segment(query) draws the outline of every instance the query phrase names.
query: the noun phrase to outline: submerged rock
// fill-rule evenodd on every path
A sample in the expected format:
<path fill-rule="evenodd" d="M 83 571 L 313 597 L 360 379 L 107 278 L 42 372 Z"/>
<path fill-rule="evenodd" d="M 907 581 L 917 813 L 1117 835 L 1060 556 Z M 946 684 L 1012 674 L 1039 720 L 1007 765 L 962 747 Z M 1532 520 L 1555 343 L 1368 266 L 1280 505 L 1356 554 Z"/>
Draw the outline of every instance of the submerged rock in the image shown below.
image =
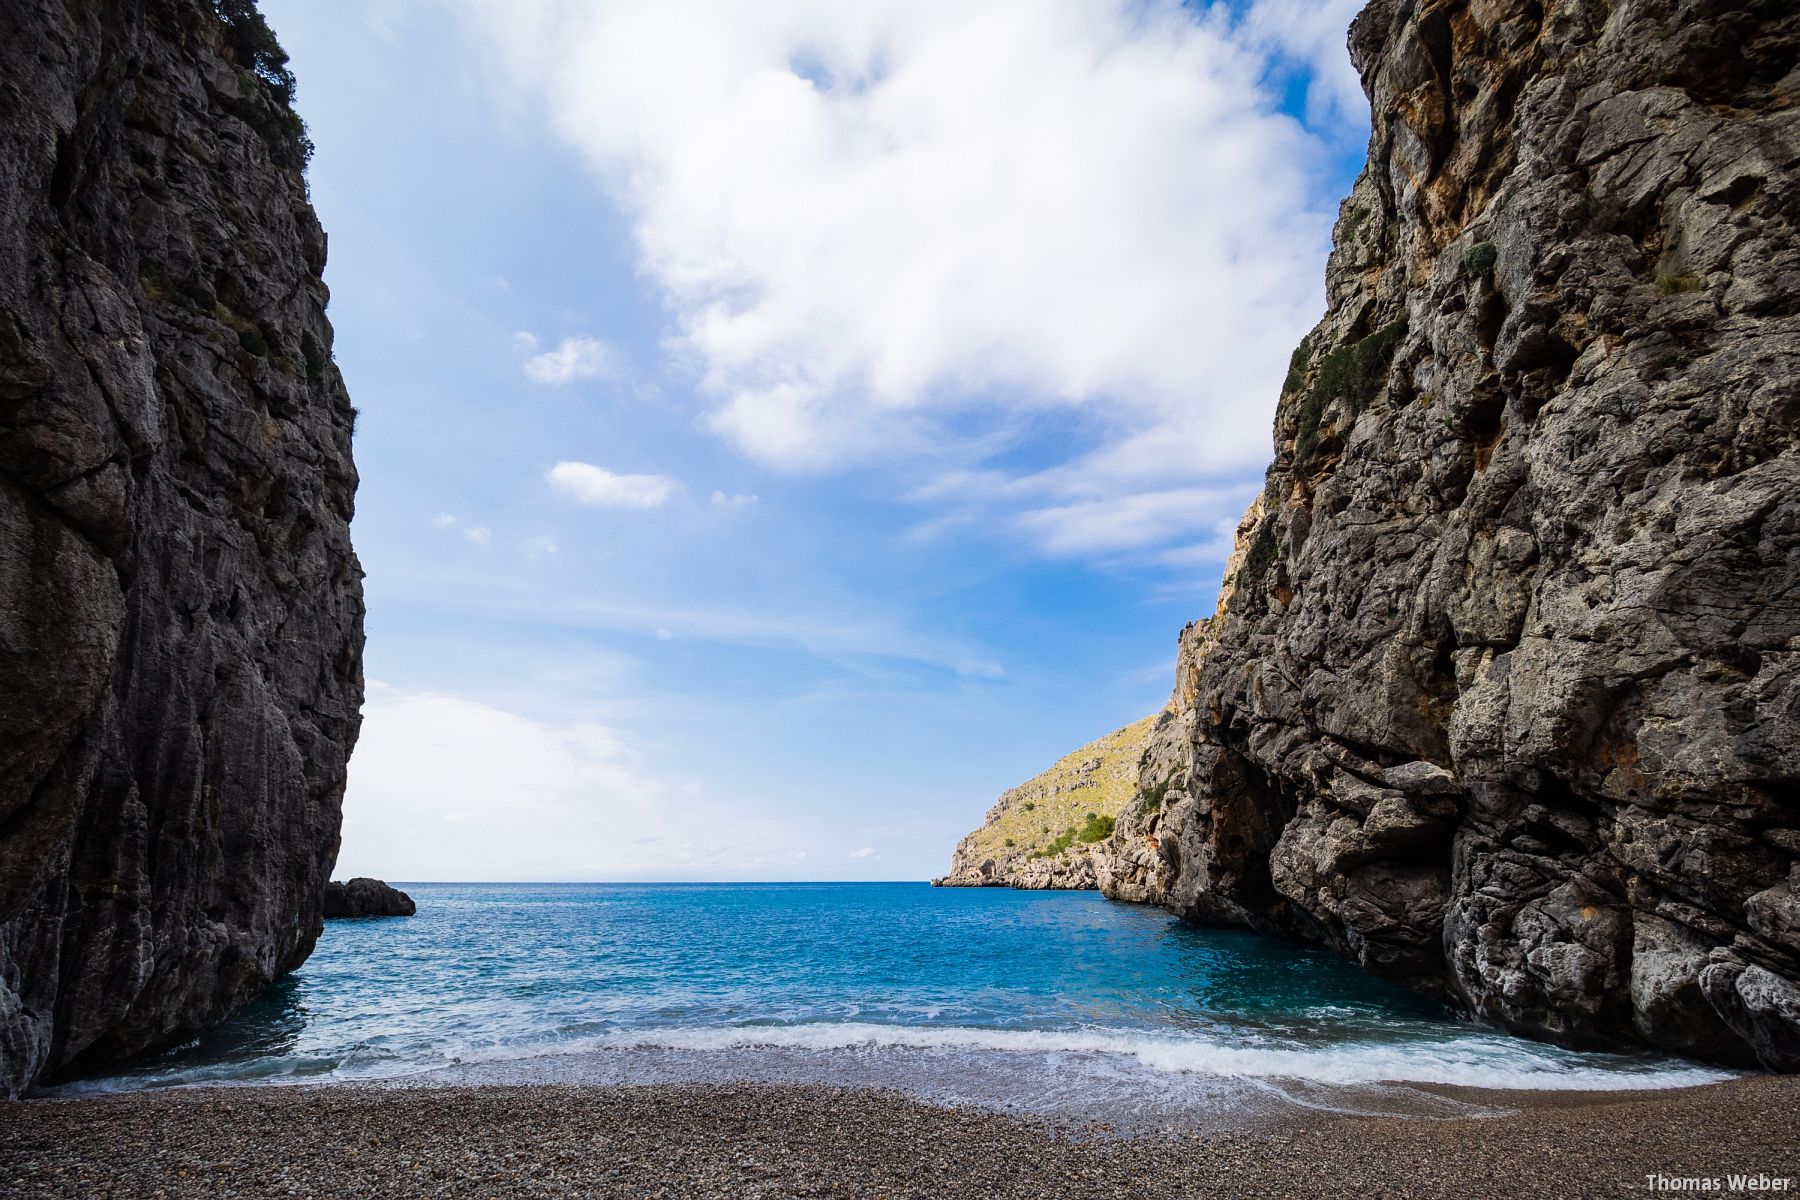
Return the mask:
<path fill-rule="evenodd" d="M 1323 941 L 1377 971 L 1525 1035 L 1581 1046 L 1649 1045 L 1716 1061 L 1800 1068 L 1800 956 L 1794 890 L 1800 842 L 1800 233 L 1800 11 L 1784 1 L 1511 5 L 1374 0 L 1354 22 L 1349 40 L 1374 108 L 1369 162 L 1341 211 L 1327 277 L 1329 312 L 1297 350 L 1276 418 L 1274 465 L 1243 525 L 1219 614 L 1183 633 L 1175 702 L 1147 753 L 1139 804 L 1126 806 L 1120 828 L 1156 838 L 1166 904 L 1180 915 Z"/>
<path fill-rule="evenodd" d="M 346 883 L 334 881 L 327 884 L 323 896 L 323 915 L 326 919 L 411 916 L 416 914 L 416 905 L 409 895 L 380 880 L 366 877 L 354 877 Z"/>
<path fill-rule="evenodd" d="M 330 354 L 324 240 L 301 178 L 307 149 L 278 46 L 245 4 L 228 27 L 205 0 L 0 0 L 0 652 L 0 1094 L 11 1094 L 64 1067 L 146 1052 L 191 1038 L 227 1017 L 308 955 L 320 930 L 321 895 L 337 850 L 346 761 L 358 731 L 362 686 L 362 577 L 348 534 L 357 479 L 349 451 L 354 413 Z"/>

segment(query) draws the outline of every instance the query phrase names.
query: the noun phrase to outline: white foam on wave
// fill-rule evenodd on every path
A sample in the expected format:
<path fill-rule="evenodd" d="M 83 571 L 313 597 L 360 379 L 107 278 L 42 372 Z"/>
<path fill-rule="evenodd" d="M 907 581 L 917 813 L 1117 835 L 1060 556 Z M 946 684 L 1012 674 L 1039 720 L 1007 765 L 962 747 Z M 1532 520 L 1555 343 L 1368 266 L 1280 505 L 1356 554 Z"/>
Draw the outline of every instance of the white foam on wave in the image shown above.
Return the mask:
<path fill-rule="evenodd" d="M 1501 1035 L 1473 1033 L 1440 1041 L 1352 1041 L 1316 1046 L 1227 1044 L 1213 1038 L 1157 1036 L 1110 1029 L 1040 1030 L 902 1026 L 841 1022 L 792 1025 L 685 1027 L 651 1031 L 624 1031 L 548 1043 L 470 1048 L 455 1056 L 464 1063 L 517 1061 L 537 1057 L 632 1051 L 716 1052 L 753 1050 L 980 1052 L 1011 1054 L 1106 1056 L 1129 1060 L 1153 1073 L 1244 1079 L 1282 1079 L 1351 1086 L 1387 1083 L 1452 1084 L 1503 1090 L 1628 1090 L 1693 1086 L 1735 1078 L 1734 1073 L 1677 1060 L 1570 1052 Z"/>

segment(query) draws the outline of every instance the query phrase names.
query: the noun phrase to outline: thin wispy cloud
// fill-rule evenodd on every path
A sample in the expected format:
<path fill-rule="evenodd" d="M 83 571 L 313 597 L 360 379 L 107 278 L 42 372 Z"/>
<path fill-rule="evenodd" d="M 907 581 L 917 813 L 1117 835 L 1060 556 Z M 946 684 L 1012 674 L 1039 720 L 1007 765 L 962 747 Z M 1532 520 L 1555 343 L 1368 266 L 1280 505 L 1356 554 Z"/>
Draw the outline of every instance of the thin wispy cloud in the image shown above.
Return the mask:
<path fill-rule="evenodd" d="M 732 510 L 740 510 L 754 506 L 758 503 L 758 496 L 751 494 L 729 494 L 719 490 L 714 490 L 711 495 L 711 504 L 715 509 Z"/>
<path fill-rule="evenodd" d="M 1221 524 L 1213 515 L 1223 510 L 1240 512 L 1255 495 L 1253 485 L 1222 488 L 1179 488 L 1091 500 L 1029 511 L 1017 518 L 1017 526 L 1035 535 L 1049 553 L 1073 556 L 1103 553 L 1161 545 L 1202 533 L 1210 534 Z M 1205 545 L 1212 548 L 1214 541 L 1209 537 Z"/>
<path fill-rule="evenodd" d="M 536 336 L 528 332 L 515 333 L 515 343 L 529 353 L 523 365 L 525 376 L 535 382 L 548 385 L 560 385 L 609 373 L 613 369 L 614 353 L 606 343 L 588 336 L 574 336 L 563 339 L 558 345 L 548 351 L 536 352 L 539 342 Z"/>
<path fill-rule="evenodd" d="M 454 514 L 443 512 L 432 517 L 429 524 L 438 529 L 459 531 L 465 540 L 477 546 L 486 546 L 492 541 L 492 532 L 489 527 L 478 525 L 465 525 L 461 519 Z"/>
<path fill-rule="evenodd" d="M 548 628 L 573 628 L 742 646 L 795 650 L 849 668 L 882 659 L 934 668 L 975 679 L 998 679 L 1007 674 L 1002 663 L 980 645 L 940 631 L 912 629 L 900 621 L 863 612 L 843 613 L 823 608 L 776 610 L 720 604 L 631 604 L 551 593 L 525 582 L 481 589 L 476 578 L 439 577 L 449 581 L 433 590 L 439 610 L 532 623 Z"/>
<path fill-rule="evenodd" d="M 546 472 L 546 479 L 554 491 L 568 499 L 589 506 L 646 509 L 662 506 L 680 486 L 676 480 L 662 475 L 616 473 L 589 463 L 574 461 L 558 462 Z"/>

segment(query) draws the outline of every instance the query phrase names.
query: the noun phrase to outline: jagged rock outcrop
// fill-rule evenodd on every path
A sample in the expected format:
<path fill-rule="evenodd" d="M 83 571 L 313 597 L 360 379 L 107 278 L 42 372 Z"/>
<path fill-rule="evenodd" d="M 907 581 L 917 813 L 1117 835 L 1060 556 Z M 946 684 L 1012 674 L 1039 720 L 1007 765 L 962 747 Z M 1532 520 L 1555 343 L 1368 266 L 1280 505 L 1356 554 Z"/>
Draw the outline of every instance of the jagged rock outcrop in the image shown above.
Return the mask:
<path fill-rule="evenodd" d="M 986 815 L 983 826 L 960 840 L 954 852 L 949 874 L 932 882 L 938 886 L 1003 886 L 1026 889 L 1096 889 L 1106 880 L 1120 880 L 1116 890 L 1127 899 L 1127 881 L 1146 872 L 1114 835 L 1121 808 L 1133 802 L 1141 757 L 1159 718 L 1149 716 L 1062 757 L 1047 771 L 1003 793 Z"/>
<path fill-rule="evenodd" d="M 367 877 L 355 877 L 347 882 L 333 881 L 327 884 L 323 895 L 322 914 L 325 919 L 351 919 L 355 918 L 413 916 L 417 906 L 407 893 L 394 888 L 383 881 Z"/>
<path fill-rule="evenodd" d="M 1351 49 L 1373 103 L 1370 161 L 1342 209 L 1328 272 L 1329 312 L 1297 352 L 1276 420 L 1276 456 L 1260 503 L 1242 529 L 1234 593 L 1183 654 L 1193 685 L 1180 688 L 1156 821 L 1168 905 L 1179 914 L 1325 941 L 1372 968 L 1521 1033 L 1575 1045 L 1649 1045 L 1717 1061 L 1800 1068 L 1800 240 L 1800 10 L 1784 0 L 1551 0 L 1543 4 L 1375 0 L 1352 25 Z"/>
<path fill-rule="evenodd" d="M 305 197 L 305 133 L 287 103 L 293 80 L 248 0 L 221 3 L 227 22 L 205 0 L 0 0 L 0 652 L 0 1093 L 13 1093 L 58 1070 L 181 1042 L 221 1020 L 307 956 L 321 927 L 321 896 L 337 851 L 341 797 L 361 704 L 362 578 L 347 535 L 357 480 L 350 453 L 353 412 L 330 354 L 324 236 Z"/>

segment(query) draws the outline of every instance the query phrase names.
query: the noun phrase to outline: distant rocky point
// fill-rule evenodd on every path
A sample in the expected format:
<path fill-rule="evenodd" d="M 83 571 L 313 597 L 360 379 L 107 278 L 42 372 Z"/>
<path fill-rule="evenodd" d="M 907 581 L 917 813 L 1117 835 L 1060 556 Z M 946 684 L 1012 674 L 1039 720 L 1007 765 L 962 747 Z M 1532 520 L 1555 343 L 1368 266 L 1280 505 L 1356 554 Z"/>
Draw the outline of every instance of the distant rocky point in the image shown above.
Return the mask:
<path fill-rule="evenodd" d="M 380 880 L 366 877 L 356 877 L 347 882 L 332 881 L 326 885 L 323 897 L 323 915 L 327 919 L 410 916 L 416 914 L 416 905 L 409 895 Z"/>
<path fill-rule="evenodd" d="M 1003 793 L 987 814 L 983 825 L 958 843 L 948 875 L 933 881 L 936 886 L 964 887 L 1007 886 L 1024 889 L 1105 889 L 1114 895 L 1113 880 L 1155 882 L 1158 862 L 1154 845 L 1146 845 L 1137 855 L 1114 834 L 1123 808 L 1137 799 L 1140 761 L 1160 718 L 1152 715 L 1079 748 L 1030 780 Z M 1125 894 L 1119 898 L 1150 900 L 1155 896 Z"/>

